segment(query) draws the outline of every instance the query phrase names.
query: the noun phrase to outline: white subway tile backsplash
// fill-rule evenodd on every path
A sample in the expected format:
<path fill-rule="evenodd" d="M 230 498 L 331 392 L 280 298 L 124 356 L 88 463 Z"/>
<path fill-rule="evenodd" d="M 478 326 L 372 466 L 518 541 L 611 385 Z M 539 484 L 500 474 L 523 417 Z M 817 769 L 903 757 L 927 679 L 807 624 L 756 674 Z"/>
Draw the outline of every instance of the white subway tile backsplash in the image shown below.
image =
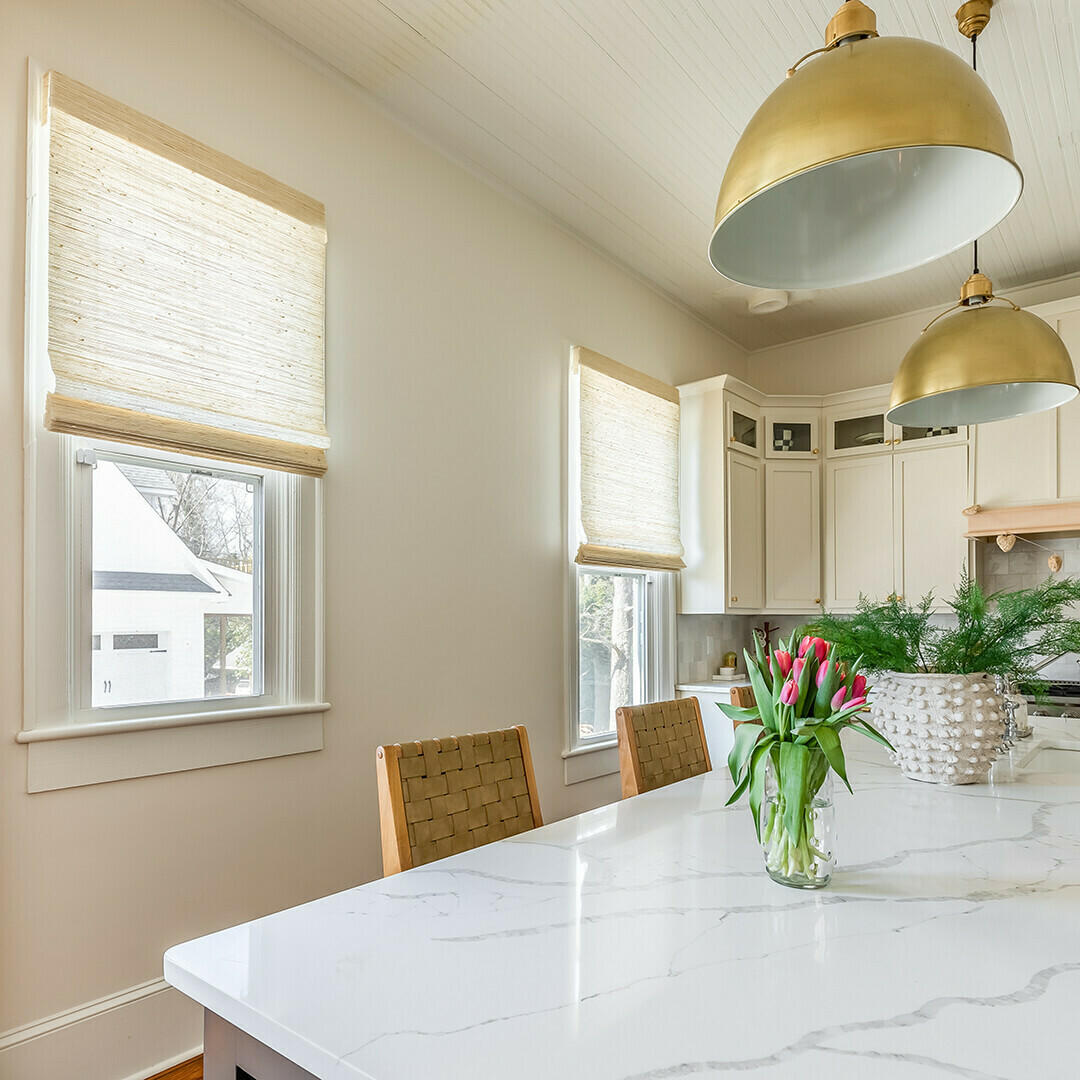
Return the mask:
<path fill-rule="evenodd" d="M 1037 540 L 1047 551 L 1036 548 L 1019 539 L 1011 552 L 1003 553 L 992 543 L 978 545 L 976 561 L 978 579 L 988 593 L 1034 587 L 1047 579 L 1051 574 L 1046 560 L 1052 551 L 1063 557 L 1063 567 L 1060 573 L 1070 576 L 1080 576 L 1080 536 Z"/>

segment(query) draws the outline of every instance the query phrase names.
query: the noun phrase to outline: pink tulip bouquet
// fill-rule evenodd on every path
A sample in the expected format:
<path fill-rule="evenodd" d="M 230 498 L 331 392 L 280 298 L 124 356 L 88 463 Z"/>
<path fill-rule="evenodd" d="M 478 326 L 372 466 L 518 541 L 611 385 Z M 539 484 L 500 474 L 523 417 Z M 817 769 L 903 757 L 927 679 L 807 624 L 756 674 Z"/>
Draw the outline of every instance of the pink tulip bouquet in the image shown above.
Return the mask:
<path fill-rule="evenodd" d="M 818 795 L 832 769 L 850 790 L 840 734 L 846 727 L 892 749 L 886 738 L 866 721 L 868 683 L 857 661 L 850 665 L 837 661 L 834 646 L 820 638 L 804 636 L 796 648 L 794 633 L 789 641 L 766 657 L 760 641 L 755 638 L 756 657 L 744 652 L 756 703 L 750 710 L 720 704 L 725 715 L 742 722 L 737 728 L 728 763 L 736 788 L 727 804 L 735 803 L 746 791 L 756 828 L 765 853 L 767 870 L 776 880 L 801 887 L 817 887 L 828 882 L 832 856 L 827 847 L 830 838 L 821 836 L 823 816 L 814 809 L 823 802 Z"/>

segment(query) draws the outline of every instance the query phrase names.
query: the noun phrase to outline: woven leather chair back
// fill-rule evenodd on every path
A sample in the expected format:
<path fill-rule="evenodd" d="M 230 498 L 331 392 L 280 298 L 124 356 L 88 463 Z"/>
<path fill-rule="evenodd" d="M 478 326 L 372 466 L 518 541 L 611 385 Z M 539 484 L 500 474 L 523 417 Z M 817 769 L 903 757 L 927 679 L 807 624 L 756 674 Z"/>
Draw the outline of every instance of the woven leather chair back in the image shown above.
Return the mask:
<path fill-rule="evenodd" d="M 756 703 L 752 687 L 748 686 L 736 686 L 731 689 L 731 705 L 741 708 L 753 708 Z"/>
<path fill-rule="evenodd" d="M 712 770 L 698 700 L 690 698 L 618 708 L 616 712 L 623 798 L 667 785 Z"/>
<path fill-rule="evenodd" d="M 526 730 L 522 725 L 503 730 L 378 747 L 376 761 L 378 778 L 384 873 L 388 875 L 532 829 L 543 824 Z"/>

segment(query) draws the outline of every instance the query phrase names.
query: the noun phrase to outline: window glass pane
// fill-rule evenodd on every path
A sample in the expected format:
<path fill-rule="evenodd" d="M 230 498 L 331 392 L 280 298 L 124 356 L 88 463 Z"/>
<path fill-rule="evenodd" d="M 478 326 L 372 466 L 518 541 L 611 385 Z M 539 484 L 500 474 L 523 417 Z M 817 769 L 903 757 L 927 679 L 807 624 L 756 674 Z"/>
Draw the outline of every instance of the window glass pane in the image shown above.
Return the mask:
<path fill-rule="evenodd" d="M 834 444 L 835 450 L 883 445 L 885 422 L 883 413 L 867 415 L 834 421 Z"/>
<path fill-rule="evenodd" d="M 610 734 L 615 731 L 615 711 L 619 706 L 642 703 L 646 696 L 646 653 L 645 630 L 646 574 L 578 570 L 579 653 L 578 719 L 580 740 Z"/>
<path fill-rule="evenodd" d="M 255 618 L 256 575 L 261 574 L 257 539 L 262 505 L 259 477 L 184 470 L 147 460 L 99 458 L 93 476 L 92 706 L 106 707 L 259 693 L 260 620 Z"/>
<path fill-rule="evenodd" d="M 757 448 L 757 422 L 755 418 L 747 416 L 734 409 L 731 413 L 732 436 L 736 442 L 751 448 Z"/>
<path fill-rule="evenodd" d="M 904 425 L 902 429 L 902 439 L 906 442 L 929 438 L 934 438 L 956 434 L 959 429 L 955 426 L 912 427 Z"/>
<path fill-rule="evenodd" d="M 772 449 L 777 452 L 808 453 L 812 450 L 811 435 L 812 427 L 809 422 L 776 421 L 772 423 Z"/>

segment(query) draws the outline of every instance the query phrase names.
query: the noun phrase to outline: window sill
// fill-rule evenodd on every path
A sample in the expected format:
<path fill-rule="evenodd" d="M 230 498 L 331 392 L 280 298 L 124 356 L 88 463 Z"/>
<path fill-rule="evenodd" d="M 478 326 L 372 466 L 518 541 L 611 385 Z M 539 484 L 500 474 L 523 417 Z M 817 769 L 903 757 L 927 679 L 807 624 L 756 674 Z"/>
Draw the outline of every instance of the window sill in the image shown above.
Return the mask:
<path fill-rule="evenodd" d="M 323 749 L 323 713 L 331 707 L 326 702 L 298 705 L 268 706 L 122 721 L 114 721 L 21 731 L 15 741 L 28 744 L 27 791 L 33 793 L 309 752 Z"/>
<path fill-rule="evenodd" d="M 615 738 L 590 745 L 581 746 L 563 752 L 564 770 L 564 782 L 567 786 L 619 772 L 618 745 Z"/>

